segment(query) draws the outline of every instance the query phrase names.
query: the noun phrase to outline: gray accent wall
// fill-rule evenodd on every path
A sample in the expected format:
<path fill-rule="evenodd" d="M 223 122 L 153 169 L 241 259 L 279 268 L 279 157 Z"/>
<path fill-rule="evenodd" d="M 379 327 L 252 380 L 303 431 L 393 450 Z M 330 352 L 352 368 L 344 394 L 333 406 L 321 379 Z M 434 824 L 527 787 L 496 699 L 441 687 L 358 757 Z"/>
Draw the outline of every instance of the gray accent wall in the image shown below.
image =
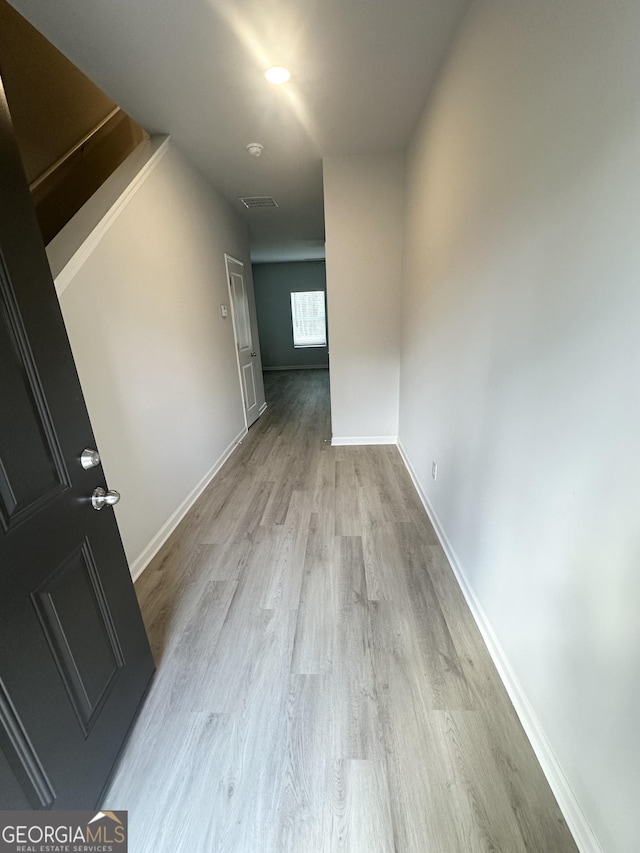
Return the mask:
<path fill-rule="evenodd" d="M 321 260 L 283 263 L 253 264 L 253 275 L 259 335 L 264 370 L 321 367 L 328 367 L 328 347 L 294 348 L 292 327 L 290 294 L 294 291 L 326 291 L 325 261 Z"/>

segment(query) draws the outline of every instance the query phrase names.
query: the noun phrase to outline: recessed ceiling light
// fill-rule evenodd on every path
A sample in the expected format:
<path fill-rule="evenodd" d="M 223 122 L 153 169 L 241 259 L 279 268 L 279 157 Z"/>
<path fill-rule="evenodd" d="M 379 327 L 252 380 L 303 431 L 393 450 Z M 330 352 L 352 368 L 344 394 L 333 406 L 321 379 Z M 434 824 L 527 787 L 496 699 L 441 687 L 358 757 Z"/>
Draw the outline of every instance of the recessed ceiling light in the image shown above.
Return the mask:
<path fill-rule="evenodd" d="M 289 70 L 281 66 L 273 66 L 265 71 L 265 76 L 268 81 L 274 84 L 279 85 L 283 84 L 289 81 L 291 77 Z"/>

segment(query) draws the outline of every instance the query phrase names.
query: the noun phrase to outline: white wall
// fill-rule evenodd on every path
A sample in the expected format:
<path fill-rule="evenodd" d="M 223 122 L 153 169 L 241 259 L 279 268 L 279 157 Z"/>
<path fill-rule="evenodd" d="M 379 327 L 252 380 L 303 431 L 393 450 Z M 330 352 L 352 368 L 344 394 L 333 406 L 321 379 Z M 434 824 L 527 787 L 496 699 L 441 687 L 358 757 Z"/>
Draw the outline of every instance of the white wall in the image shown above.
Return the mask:
<path fill-rule="evenodd" d="M 384 155 L 333 156 L 323 160 L 326 244 L 326 259 L 332 423 L 333 441 L 395 440 L 398 429 L 398 397 L 400 342 L 400 309 L 404 188 L 404 160 L 401 154 Z"/>
<path fill-rule="evenodd" d="M 116 513 L 128 558 L 137 570 L 159 543 L 158 534 L 196 487 L 211 473 L 244 429 L 244 424 L 231 318 L 221 319 L 220 303 L 229 304 L 224 251 L 244 261 L 247 284 L 252 286 L 246 225 L 170 144 L 167 153 L 161 157 L 107 228 L 59 298 L 109 485 L 123 493 Z"/>
<path fill-rule="evenodd" d="M 639 848 L 640 720 L 640 197 L 640 4 L 635 0 L 540 0 L 529 4 L 507 0 L 479 0 L 473 6 L 410 148 L 407 181 L 406 274 L 400 402 L 400 440 L 418 479 L 582 809 L 607 853 L 631 853 Z M 430 478 L 433 458 L 439 463 L 437 483 Z"/>

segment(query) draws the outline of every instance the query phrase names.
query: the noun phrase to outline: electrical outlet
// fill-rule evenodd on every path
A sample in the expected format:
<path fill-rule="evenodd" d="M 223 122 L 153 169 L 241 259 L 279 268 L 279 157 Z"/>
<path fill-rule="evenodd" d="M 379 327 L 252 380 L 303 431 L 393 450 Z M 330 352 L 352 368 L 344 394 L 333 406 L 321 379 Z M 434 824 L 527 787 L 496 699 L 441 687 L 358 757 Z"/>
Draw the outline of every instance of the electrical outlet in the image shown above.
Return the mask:
<path fill-rule="evenodd" d="M 437 479 L 437 470 L 438 468 L 437 463 L 434 459 L 432 462 L 432 477 L 435 482 Z"/>

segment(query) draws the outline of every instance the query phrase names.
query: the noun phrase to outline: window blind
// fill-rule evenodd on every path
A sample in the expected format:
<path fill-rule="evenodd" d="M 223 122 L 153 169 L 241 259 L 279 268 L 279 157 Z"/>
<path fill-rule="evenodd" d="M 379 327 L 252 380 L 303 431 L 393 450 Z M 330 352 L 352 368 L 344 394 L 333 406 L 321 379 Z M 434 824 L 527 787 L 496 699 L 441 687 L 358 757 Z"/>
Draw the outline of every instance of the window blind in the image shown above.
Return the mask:
<path fill-rule="evenodd" d="M 291 292 L 291 304 L 294 347 L 313 347 L 326 346 L 325 291 L 306 291 L 304 292 Z"/>

